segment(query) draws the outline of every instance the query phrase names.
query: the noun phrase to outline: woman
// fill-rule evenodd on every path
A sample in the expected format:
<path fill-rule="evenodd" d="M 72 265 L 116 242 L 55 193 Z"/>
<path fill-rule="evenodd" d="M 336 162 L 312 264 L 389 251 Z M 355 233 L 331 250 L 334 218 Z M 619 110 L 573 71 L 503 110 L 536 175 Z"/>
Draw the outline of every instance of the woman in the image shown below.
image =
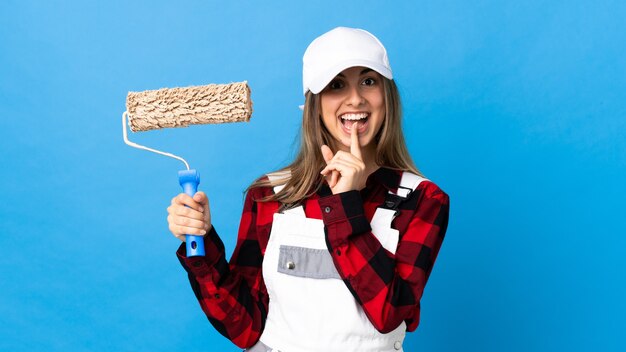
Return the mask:
<path fill-rule="evenodd" d="M 182 243 L 177 253 L 203 310 L 216 329 L 238 346 L 254 351 L 400 351 L 406 331 L 414 331 L 419 324 L 420 298 L 447 229 L 449 203 L 448 196 L 432 182 L 421 177 L 409 156 L 402 133 L 399 97 L 385 49 L 378 39 L 364 30 L 339 27 L 315 39 L 308 47 L 303 58 L 303 85 L 305 98 L 300 150 L 294 161 L 283 169 L 260 178 L 248 188 L 236 246 L 230 262 L 226 261 L 223 244 L 212 225 L 207 196 L 200 191 L 192 197 L 180 194 L 172 199 L 168 219 L 170 231 L 182 241 L 185 234 L 205 235 L 205 257 L 186 257 Z"/>

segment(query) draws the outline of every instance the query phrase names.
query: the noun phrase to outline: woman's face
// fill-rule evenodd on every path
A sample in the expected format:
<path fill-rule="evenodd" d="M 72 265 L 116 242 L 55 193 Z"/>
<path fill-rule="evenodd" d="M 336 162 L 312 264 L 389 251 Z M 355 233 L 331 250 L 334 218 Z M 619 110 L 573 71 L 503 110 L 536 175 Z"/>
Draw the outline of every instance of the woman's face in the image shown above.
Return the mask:
<path fill-rule="evenodd" d="M 351 128 L 353 123 L 358 121 L 358 129 L 359 143 L 362 148 L 375 146 L 374 139 L 382 125 L 385 117 L 385 106 L 382 76 L 374 70 L 362 67 L 351 67 L 338 74 L 324 89 L 320 94 L 322 118 L 324 125 L 337 142 L 337 147 L 342 150 L 349 151 L 351 142 Z"/>

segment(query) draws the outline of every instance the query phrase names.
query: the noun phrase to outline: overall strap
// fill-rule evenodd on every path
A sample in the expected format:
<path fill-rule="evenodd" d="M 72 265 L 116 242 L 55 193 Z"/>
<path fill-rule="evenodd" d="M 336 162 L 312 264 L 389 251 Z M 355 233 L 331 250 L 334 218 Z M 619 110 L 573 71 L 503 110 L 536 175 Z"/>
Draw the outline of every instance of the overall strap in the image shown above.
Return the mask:
<path fill-rule="evenodd" d="M 390 252 L 395 254 L 399 241 L 399 231 L 392 227 L 393 220 L 398 216 L 401 203 L 405 201 L 410 197 L 411 193 L 415 191 L 421 182 L 427 179 L 409 172 L 404 171 L 402 175 L 396 193 L 389 191 L 384 202 L 378 206 L 370 223 L 373 235 L 377 238 L 383 247 Z"/>
<path fill-rule="evenodd" d="M 396 211 L 397 216 L 400 204 L 409 198 L 412 192 L 416 190 L 420 183 L 424 181 L 429 181 L 425 178 L 407 171 L 403 171 L 400 182 L 397 189 L 396 193 L 389 191 L 384 202 L 379 208 L 387 209 Z"/>

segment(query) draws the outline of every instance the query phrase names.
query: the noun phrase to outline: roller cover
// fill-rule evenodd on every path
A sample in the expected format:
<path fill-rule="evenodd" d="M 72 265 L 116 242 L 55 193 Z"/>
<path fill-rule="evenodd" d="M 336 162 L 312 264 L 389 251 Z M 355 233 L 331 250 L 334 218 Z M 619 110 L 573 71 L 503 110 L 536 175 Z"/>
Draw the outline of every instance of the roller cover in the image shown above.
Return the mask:
<path fill-rule="evenodd" d="M 213 84 L 180 88 L 167 88 L 137 92 L 129 92 L 127 96 L 126 107 L 129 114 L 129 128 L 134 132 L 165 128 L 180 127 L 196 124 L 210 124 L 249 121 L 252 113 L 252 102 L 250 98 L 250 89 L 246 81 L 227 84 Z"/>

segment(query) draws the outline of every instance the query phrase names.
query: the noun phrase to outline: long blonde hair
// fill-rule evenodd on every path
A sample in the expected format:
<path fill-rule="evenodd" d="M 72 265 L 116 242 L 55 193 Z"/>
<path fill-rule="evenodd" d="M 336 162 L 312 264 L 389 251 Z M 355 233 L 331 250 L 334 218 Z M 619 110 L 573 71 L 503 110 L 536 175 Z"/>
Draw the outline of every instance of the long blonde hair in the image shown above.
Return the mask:
<path fill-rule="evenodd" d="M 322 186 L 323 176 L 319 173 L 326 165 L 320 150 L 322 145 L 326 144 L 333 150 L 337 150 L 335 140 L 323 124 L 321 117 L 321 103 L 320 94 L 314 94 L 308 91 L 305 97 L 299 152 L 292 163 L 276 172 L 287 176 L 271 180 L 261 178 L 252 183 L 246 191 L 256 187 L 261 187 L 285 185 L 279 192 L 258 200 L 259 201 L 278 201 L 284 204 L 296 204 L 315 193 Z M 399 93 L 395 82 L 382 76 L 385 101 L 385 117 L 382 127 L 375 138 L 376 144 L 376 150 L 375 161 L 377 165 L 422 175 L 416 167 L 408 152 L 401 126 L 402 113 Z"/>

